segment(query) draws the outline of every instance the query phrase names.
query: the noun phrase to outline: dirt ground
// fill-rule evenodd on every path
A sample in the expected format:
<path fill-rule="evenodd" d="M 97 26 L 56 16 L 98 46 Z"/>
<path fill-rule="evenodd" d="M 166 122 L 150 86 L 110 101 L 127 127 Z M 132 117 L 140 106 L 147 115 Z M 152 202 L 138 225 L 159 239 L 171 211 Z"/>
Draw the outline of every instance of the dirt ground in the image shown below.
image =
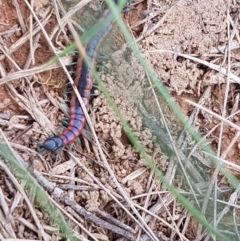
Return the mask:
<path fill-rule="evenodd" d="M 240 150 L 239 77 L 240 72 L 238 62 L 240 58 L 239 37 L 239 2 L 234 0 L 200 0 L 196 1 L 180 0 L 172 0 L 152 1 L 134 1 L 124 15 L 124 20 L 136 41 L 138 48 L 154 70 L 183 112 L 212 148 L 234 174 L 239 178 Z M 128 139 L 119 121 L 106 100 L 101 89 L 96 88 L 90 101 L 89 116 L 108 164 L 104 162 L 88 125 L 81 136 L 71 146 L 56 152 L 44 152 L 41 158 L 35 158 L 33 165 L 46 179 L 62 188 L 65 183 L 72 186 L 64 192 L 87 212 L 84 218 L 65 205 L 60 204 L 75 220 L 71 219 L 70 226 L 84 240 L 205 240 L 207 236 L 198 224 L 153 175 L 146 166 L 145 162 Z M 0 127 L 9 142 L 24 160 L 31 163 L 39 148 L 36 140 L 41 143 L 48 137 L 60 132 L 65 128 L 63 118 L 68 116 L 69 85 L 63 68 L 53 68 L 47 71 L 32 72 L 25 75 L 26 71 L 47 62 L 54 54 L 51 46 L 39 27 L 25 2 L 17 6 L 17 1 L 0 0 L 0 120 Z M 144 70 L 126 43 L 122 34 L 115 24 L 100 49 L 98 55 L 97 70 L 109 94 L 130 126 L 133 132 L 145 149 L 147 154 L 170 182 L 193 203 L 198 203 L 201 211 L 205 201 L 204 197 L 215 169 L 208 158 L 183 129 L 173 112 L 157 94 L 157 98 Z M 11 215 L 8 229 L 0 227 L 0 239 L 15 238 L 55 240 L 63 240 L 57 229 L 36 205 L 32 204 L 44 231 L 40 232 L 34 222 L 25 200 L 22 195 L 13 209 L 12 205 L 17 189 L 2 168 L 0 186 L 8 211 Z M 64 20 L 64 11 L 74 11 L 79 1 L 65 1 L 62 10 L 58 4 L 58 14 L 55 6 L 47 0 L 34 2 L 33 9 L 43 26 L 56 52 L 60 52 L 74 40 L 66 24 L 59 28 L 59 23 Z M 84 29 L 88 29 L 98 20 L 104 5 L 91 1 L 72 17 L 74 26 L 79 33 Z M 216 180 L 219 190 L 217 197 L 220 201 L 217 211 L 225 209 L 222 203 L 231 199 L 233 191 L 224 175 L 219 174 Z M 238 240 L 231 217 L 232 213 L 228 210 L 218 225 L 219 230 L 228 230 L 229 240 Z M 134 236 L 121 235 L 115 230 L 87 218 L 95 215 L 123 229 Z M 212 195 L 204 212 L 208 221 L 212 222 L 213 207 Z M 186 171 L 172 167 L 179 157 L 183 162 Z M 238 221 L 239 202 L 237 197 L 234 203 L 234 216 Z M 189 195 L 192 184 L 200 198 Z M 81 159 L 82 167 L 73 162 L 72 155 Z M 171 143 L 175 143 L 181 152 L 175 155 Z M 197 103 L 203 107 L 197 109 L 187 100 Z M 143 227 L 138 225 L 141 216 L 144 221 Z M 69 53 L 70 63 L 76 55 Z M 135 210 L 127 201 L 134 201 Z M 154 213 L 154 217 L 150 216 L 144 209 Z M 6 214 L 3 223 L 10 219 Z M 67 70 L 75 70 L 72 65 Z M 116 183 L 120 183 L 122 192 Z M 79 190 L 72 187 L 81 186 Z M 147 235 L 153 231 L 151 238 Z M 180 142 L 181 137 L 185 140 Z"/>

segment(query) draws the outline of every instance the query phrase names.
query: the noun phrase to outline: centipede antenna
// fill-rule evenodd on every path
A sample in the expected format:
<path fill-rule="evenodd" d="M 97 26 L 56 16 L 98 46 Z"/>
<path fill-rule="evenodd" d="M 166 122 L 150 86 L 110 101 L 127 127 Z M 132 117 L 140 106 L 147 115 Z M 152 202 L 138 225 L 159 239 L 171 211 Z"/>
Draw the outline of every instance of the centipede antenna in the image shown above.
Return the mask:
<path fill-rule="evenodd" d="M 39 142 L 39 141 L 32 137 L 30 137 L 31 141 L 36 142 L 39 147 L 41 147 L 42 143 Z M 34 159 L 45 150 L 42 148 L 40 148 L 40 149 L 34 157 Z M 42 149 L 43 149 L 43 150 L 42 151 Z"/>
<path fill-rule="evenodd" d="M 40 150 L 35 154 L 37 155 L 35 155 L 31 158 L 30 159 L 28 167 L 27 167 L 30 172 L 33 173 L 34 162 L 45 149 L 44 148 L 40 148 Z M 33 140 L 35 141 L 39 144 L 40 144 L 37 140 Z M 31 139 L 33 139 L 32 137 Z"/>
<path fill-rule="evenodd" d="M 32 137 L 30 137 L 30 139 L 32 142 L 36 142 L 39 147 L 41 144 L 39 141 Z"/>
<path fill-rule="evenodd" d="M 37 156 L 42 153 L 45 149 L 46 148 L 41 147 L 42 143 L 39 142 L 39 141 L 32 137 L 30 137 L 30 139 L 32 142 L 36 142 L 37 144 L 40 148 L 40 150 L 38 150 L 37 154 L 33 157 L 32 162 L 35 158 L 36 159 Z"/>

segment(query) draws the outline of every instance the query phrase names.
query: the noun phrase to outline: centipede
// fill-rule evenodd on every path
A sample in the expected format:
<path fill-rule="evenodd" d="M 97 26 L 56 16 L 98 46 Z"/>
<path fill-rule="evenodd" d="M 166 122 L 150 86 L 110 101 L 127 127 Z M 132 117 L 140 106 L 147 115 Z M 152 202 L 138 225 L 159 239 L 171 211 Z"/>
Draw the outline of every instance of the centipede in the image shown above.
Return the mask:
<path fill-rule="evenodd" d="M 85 125 L 86 119 L 79 101 L 74 91 L 73 91 L 70 103 L 69 114 L 69 120 L 67 128 L 61 133 L 59 135 L 48 138 L 40 145 L 40 151 L 45 150 L 54 151 L 75 141 L 75 140 L 81 133 Z M 91 91 L 93 83 L 93 78 L 91 73 L 88 67 L 81 56 L 78 56 L 76 67 L 76 72 L 74 82 L 76 86 L 86 108 L 88 108 L 90 96 Z M 113 20 L 107 21 L 101 27 L 89 40 L 86 44 L 85 50 L 87 58 L 92 66 L 95 66 L 96 61 L 97 53 L 101 44 L 112 27 L 113 23 Z M 111 10 L 106 10 L 103 14 L 101 19 L 107 19 L 111 14 Z"/>

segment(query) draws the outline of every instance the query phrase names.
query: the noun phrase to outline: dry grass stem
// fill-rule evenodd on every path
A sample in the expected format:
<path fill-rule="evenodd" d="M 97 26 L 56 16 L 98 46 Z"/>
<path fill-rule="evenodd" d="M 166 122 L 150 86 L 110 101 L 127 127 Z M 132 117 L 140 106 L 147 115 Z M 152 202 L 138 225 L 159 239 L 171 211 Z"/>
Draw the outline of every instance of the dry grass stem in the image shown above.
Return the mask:
<path fill-rule="evenodd" d="M 151 51 L 147 51 L 150 53 L 171 53 L 175 55 L 175 59 L 178 56 L 188 59 L 189 59 L 196 62 L 204 65 L 220 73 L 221 73 L 226 76 L 229 76 L 231 84 L 232 83 L 236 83 L 240 84 L 240 78 L 229 71 L 229 75 L 227 69 L 220 66 L 200 59 L 187 54 L 184 54 L 177 52 L 169 50 L 155 50 Z"/>

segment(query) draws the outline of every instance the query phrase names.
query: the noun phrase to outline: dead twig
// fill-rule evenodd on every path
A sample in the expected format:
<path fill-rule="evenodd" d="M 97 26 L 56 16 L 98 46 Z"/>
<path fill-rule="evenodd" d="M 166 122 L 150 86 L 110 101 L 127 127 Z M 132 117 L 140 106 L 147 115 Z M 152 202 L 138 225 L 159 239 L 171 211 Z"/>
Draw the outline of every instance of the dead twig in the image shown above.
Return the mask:
<path fill-rule="evenodd" d="M 18 3 L 18 0 L 13 0 L 13 4 L 15 7 L 19 22 L 23 33 L 24 33 L 28 30 L 27 29 L 24 22 L 20 9 L 20 7 Z"/>
<path fill-rule="evenodd" d="M 228 80 L 232 83 L 236 83 L 240 84 L 240 78 L 232 73 L 228 73 L 227 69 L 215 64 L 205 61 L 187 54 L 183 54 L 175 51 L 167 50 L 152 50 L 147 52 L 152 53 L 171 53 L 177 57 L 178 56 L 188 59 L 189 59 L 196 62 L 204 65 L 226 76 L 229 76 L 230 79 Z"/>

